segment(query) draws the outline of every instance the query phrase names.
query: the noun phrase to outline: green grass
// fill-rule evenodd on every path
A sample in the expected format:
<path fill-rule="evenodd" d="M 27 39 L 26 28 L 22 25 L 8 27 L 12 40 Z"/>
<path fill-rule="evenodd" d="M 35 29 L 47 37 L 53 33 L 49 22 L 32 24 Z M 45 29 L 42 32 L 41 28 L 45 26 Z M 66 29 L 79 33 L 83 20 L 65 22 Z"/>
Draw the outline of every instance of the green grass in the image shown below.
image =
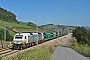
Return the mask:
<path fill-rule="evenodd" d="M 51 53 L 49 47 L 44 46 L 42 47 L 37 47 L 39 48 L 29 50 L 18 54 L 12 57 L 6 58 L 6 60 L 51 60 Z"/>
<path fill-rule="evenodd" d="M 11 34 L 13 37 L 15 34 L 16 33 L 10 30 L 8 30 L 9 34 Z"/>
<path fill-rule="evenodd" d="M 12 27 L 17 28 L 32 28 L 29 26 L 30 27 L 26 26 L 26 24 L 25 23 L 21 23 L 17 24 L 16 22 L 12 22 Z M 0 26 L 2 26 L 7 25 L 5 26 L 10 27 L 10 22 L 2 21 L 0 19 Z"/>

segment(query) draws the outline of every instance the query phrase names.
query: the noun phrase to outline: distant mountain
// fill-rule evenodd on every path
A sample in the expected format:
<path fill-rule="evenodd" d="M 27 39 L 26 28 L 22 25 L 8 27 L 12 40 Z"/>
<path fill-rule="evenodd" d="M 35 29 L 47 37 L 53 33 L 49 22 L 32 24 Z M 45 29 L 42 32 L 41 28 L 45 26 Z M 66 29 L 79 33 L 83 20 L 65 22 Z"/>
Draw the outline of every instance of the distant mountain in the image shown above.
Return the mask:
<path fill-rule="evenodd" d="M 82 26 L 85 28 L 90 28 L 89 26 Z"/>
<path fill-rule="evenodd" d="M 70 32 L 76 28 L 75 26 L 72 26 L 60 25 L 48 24 L 40 26 L 41 27 L 46 31 L 44 32 L 52 31 L 50 32 L 55 32 L 59 31 L 62 32 L 60 31 L 66 32 Z"/>

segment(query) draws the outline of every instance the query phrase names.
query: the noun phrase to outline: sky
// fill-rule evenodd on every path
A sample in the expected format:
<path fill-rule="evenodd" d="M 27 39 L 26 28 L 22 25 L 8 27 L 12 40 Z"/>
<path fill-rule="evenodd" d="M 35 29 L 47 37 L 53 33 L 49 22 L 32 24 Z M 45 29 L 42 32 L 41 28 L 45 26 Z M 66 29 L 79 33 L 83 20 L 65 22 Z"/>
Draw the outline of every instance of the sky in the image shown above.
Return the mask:
<path fill-rule="evenodd" d="M 17 20 L 19 21 L 28 22 L 32 22 L 38 25 L 52 24 L 67 25 L 82 26 L 90 26 L 90 0 L 0 0 L 0 7 L 1 7 L 7 10 L 12 12 L 17 16 Z"/>

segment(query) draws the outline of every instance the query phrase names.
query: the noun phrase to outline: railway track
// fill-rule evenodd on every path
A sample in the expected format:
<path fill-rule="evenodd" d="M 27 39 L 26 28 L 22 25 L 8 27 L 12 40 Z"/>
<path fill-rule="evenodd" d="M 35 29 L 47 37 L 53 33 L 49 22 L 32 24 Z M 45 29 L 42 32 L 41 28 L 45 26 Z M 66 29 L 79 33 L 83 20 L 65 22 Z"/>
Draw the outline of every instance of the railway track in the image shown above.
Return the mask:
<path fill-rule="evenodd" d="M 20 50 L 9 50 L 5 51 L 1 53 L 1 57 L 6 57 L 15 53 L 19 51 Z"/>
<path fill-rule="evenodd" d="M 0 52 L 5 51 L 10 49 L 10 47 L 6 47 L 4 48 L 0 48 Z"/>
<path fill-rule="evenodd" d="M 4 58 L 15 55 L 16 54 L 20 52 L 22 52 L 36 47 L 37 46 L 32 46 L 32 47 L 21 50 L 15 50 L 11 49 L 11 47 L 4 48 L 0 48 L 0 57 Z M 59 37 L 61 40 L 65 38 L 65 36 L 61 36 L 63 37 Z M 38 45 L 40 46 L 46 43 L 46 42 L 42 43 Z M 49 41 L 57 40 L 58 38 L 56 38 Z"/>

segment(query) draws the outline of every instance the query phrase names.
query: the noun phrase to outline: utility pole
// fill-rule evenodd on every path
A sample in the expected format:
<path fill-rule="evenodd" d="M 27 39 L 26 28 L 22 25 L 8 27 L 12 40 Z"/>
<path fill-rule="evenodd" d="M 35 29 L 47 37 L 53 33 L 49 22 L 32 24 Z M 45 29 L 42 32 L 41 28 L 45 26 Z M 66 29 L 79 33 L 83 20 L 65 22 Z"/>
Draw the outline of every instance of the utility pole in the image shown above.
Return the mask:
<path fill-rule="evenodd" d="M 36 47 L 38 47 L 38 34 L 37 35 L 37 43 Z M 36 26 L 36 32 L 38 33 L 38 26 Z"/>
<path fill-rule="evenodd" d="M 12 21 L 11 20 L 12 16 L 10 14 L 10 28 L 12 28 Z"/>
<path fill-rule="evenodd" d="M 59 36 L 59 27 L 58 29 L 58 38 Z"/>
<path fill-rule="evenodd" d="M 6 44 L 6 24 L 4 27 L 4 47 Z"/>
<path fill-rule="evenodd" d="M 57 32 L 59 38 L 59 29 L 57 25 Z"/>
<path fill-rule="evenodd" d="M 61 28 L 61 37 L 62 35 L 62 26 Z"/>
<path fill-rule="evenodd" d="M 70 32 L 68 27 L 68 29 L 68 35 Z"/>
<path fill-rule="evenodd" d="M 44 34 L 45 32 L 45 25 L 44 27 Z"/>

